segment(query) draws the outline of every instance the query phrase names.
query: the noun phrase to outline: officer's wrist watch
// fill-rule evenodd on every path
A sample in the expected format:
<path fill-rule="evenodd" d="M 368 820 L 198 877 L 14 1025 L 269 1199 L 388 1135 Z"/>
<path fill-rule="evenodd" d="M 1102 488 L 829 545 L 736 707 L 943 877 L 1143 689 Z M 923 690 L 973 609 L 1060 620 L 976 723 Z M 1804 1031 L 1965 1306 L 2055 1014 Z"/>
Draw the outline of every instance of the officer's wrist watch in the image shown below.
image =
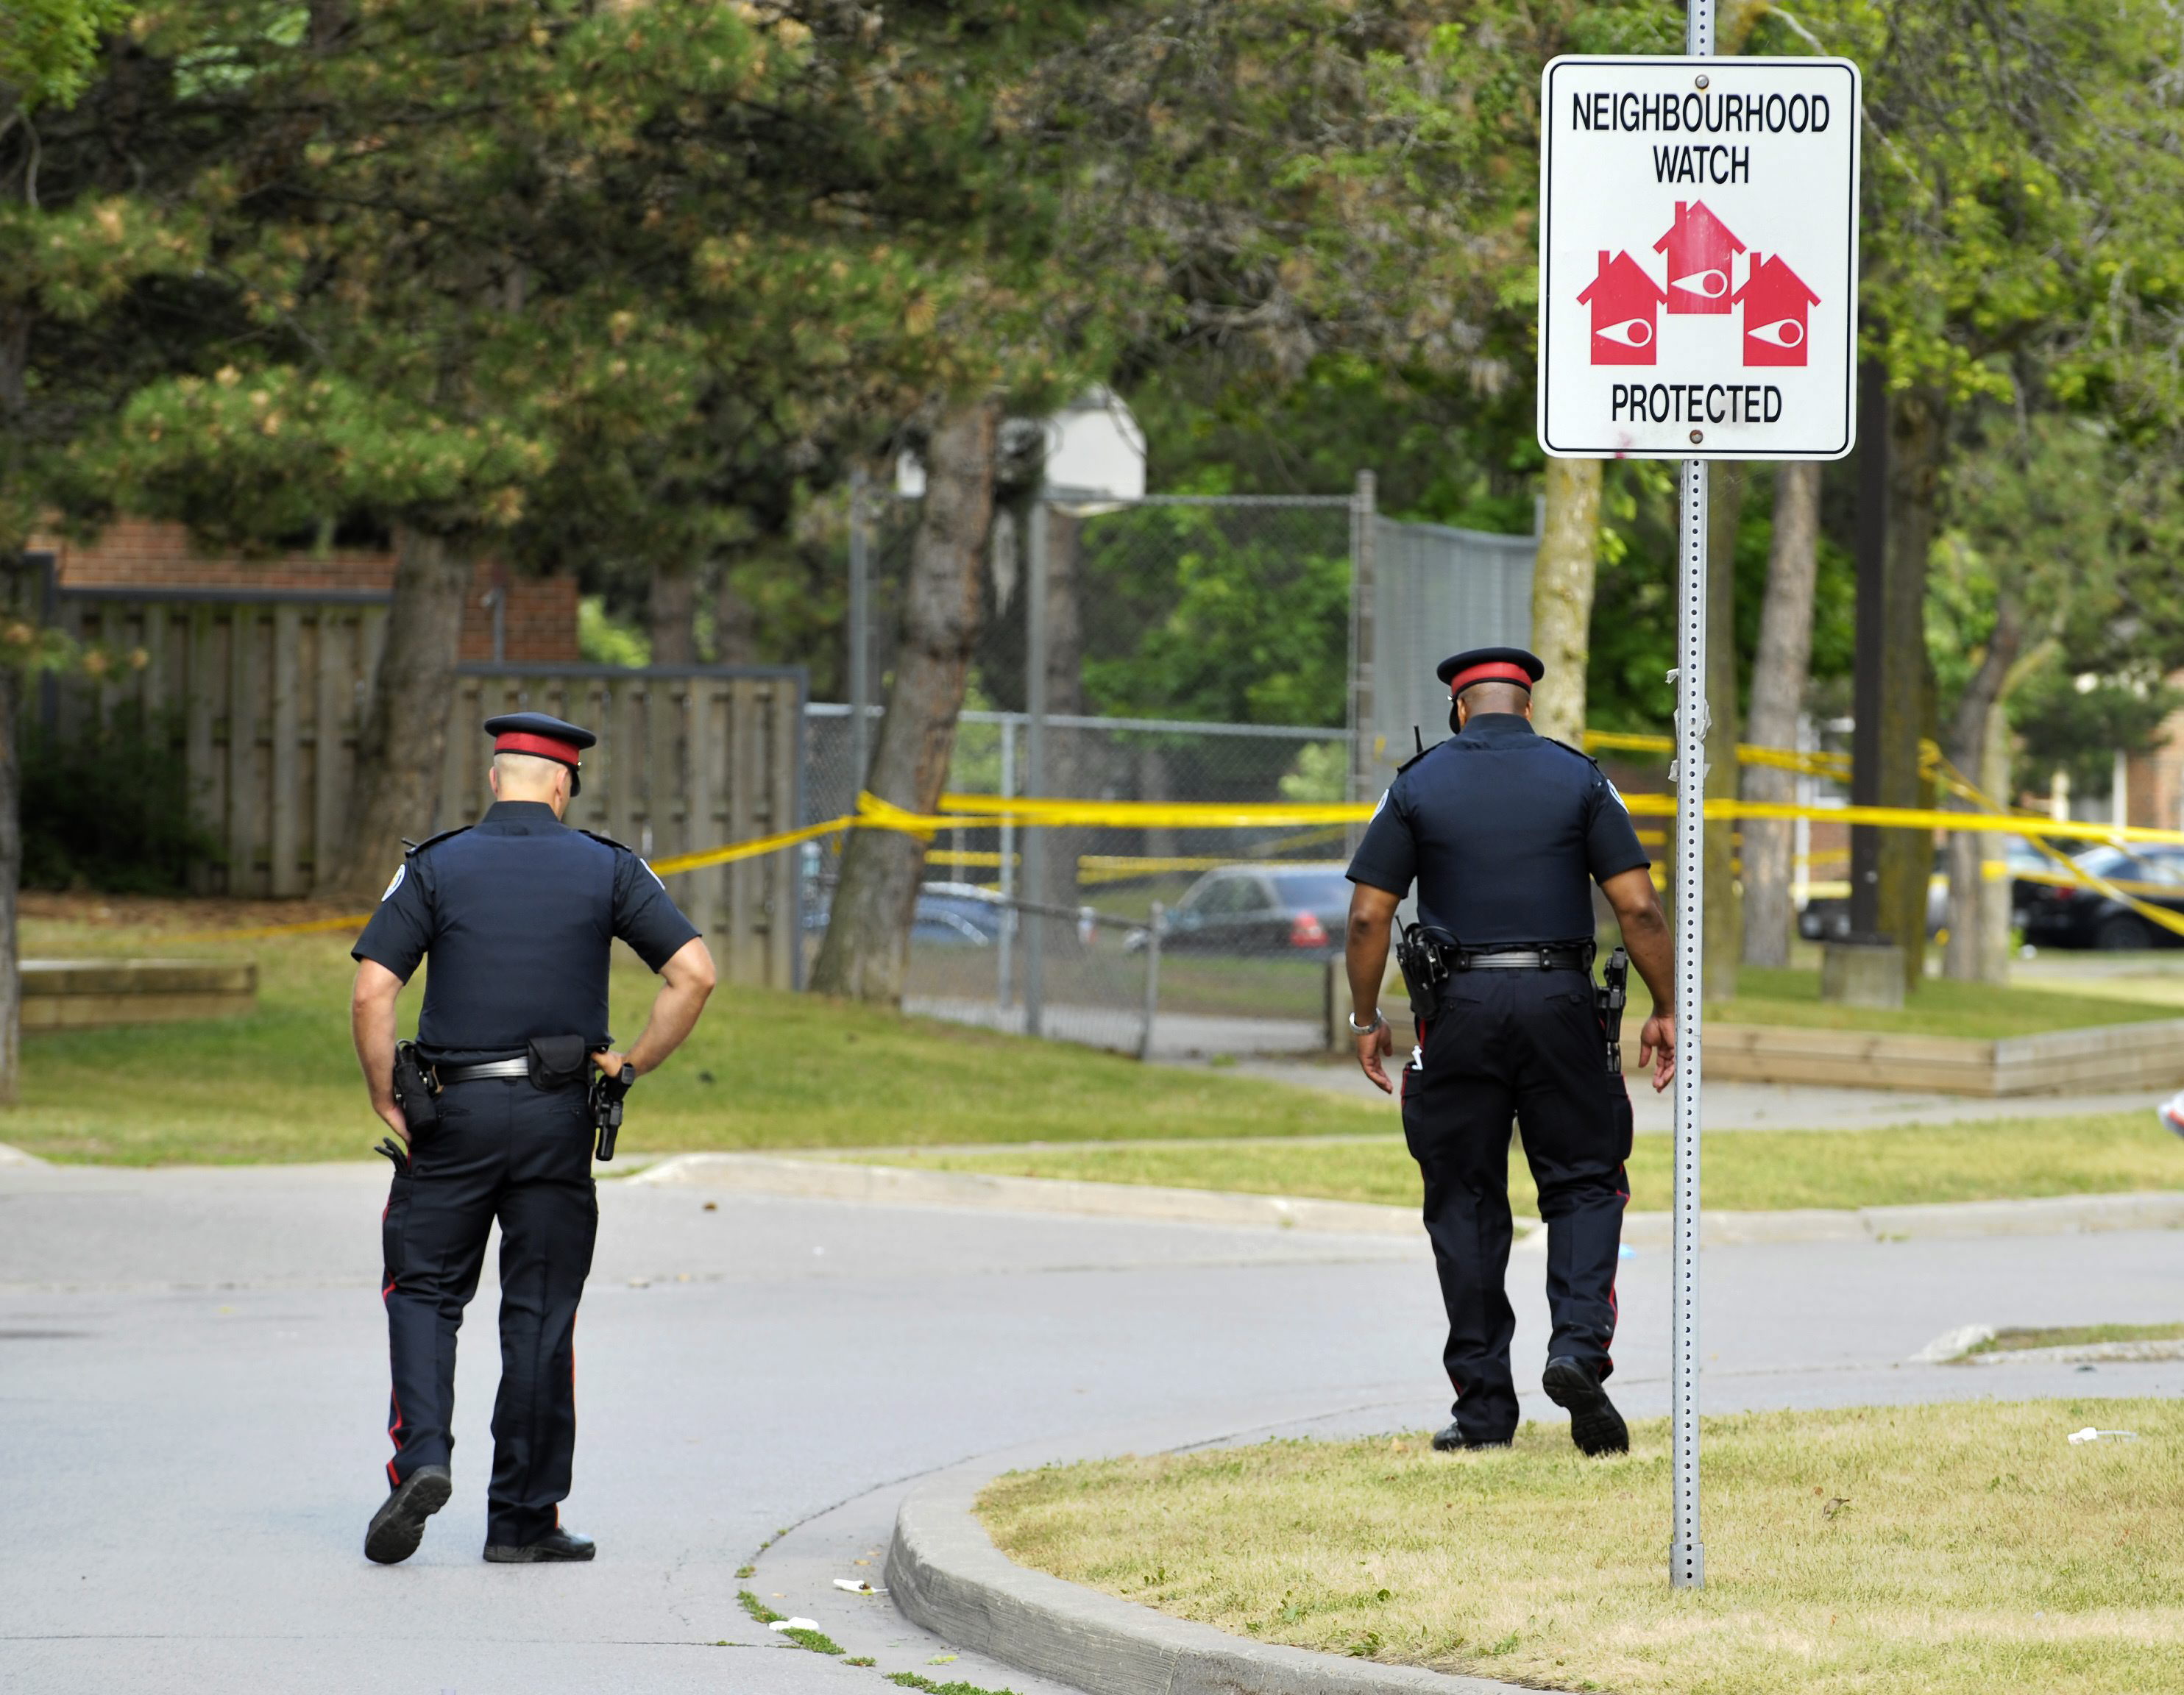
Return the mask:
<path fill-rule="evenodd" d="M 1353 1034 L 1361 1036 L 1373 1033 L 1384 1026 L 1386 1022 L 1384 1014 L 1376 1009 L 1373 1018 L 1369 1023 L 1361 1025 L 1357 1021 L 1354 1013 L 1348 1014 L 1349 1027 Z"/>

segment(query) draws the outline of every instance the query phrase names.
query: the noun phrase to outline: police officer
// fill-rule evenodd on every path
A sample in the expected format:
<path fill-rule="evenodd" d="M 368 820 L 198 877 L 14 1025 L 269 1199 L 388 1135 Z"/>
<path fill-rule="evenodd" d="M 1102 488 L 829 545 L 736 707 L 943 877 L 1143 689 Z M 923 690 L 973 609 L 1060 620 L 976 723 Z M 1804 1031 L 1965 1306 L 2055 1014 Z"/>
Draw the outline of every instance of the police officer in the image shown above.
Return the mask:
<path fill-rule="evenodd" d="M 1353 859 L 1346 959 L 1357 1055 L 1365 1074 L 1384 1092 L 1391 1087 L 1381 1062 L 1394 1046 L 1379 1001 L 1395 911 L 1415 881 L 1440 1004 L 1432 1018 L 1417 1020 L 1412 1061 L 1403 1075 L 1402 1115 L 1407 1142 L 1424 1175 L 1424 1207 L 1449 1325 L 1444 1361 L 1457 1396 L 1454 1422 L 1434 1438 L 1439 1450 L 1505 1446 L 1513 1437 L 1519 1410 L 1509 1356 L 1515 1319 L 1503 1288 L 1513 1229 L 1507 1191 L 1511 1118 L 1517 1120 L 1548 1234 L 1546 1287 L 1553 1326 L 1542 1387 L 1571 1417 L 1573 1440 L 1589 1455 L 1627 1450 L 1627 1428 L 1602 1388 L 1616 1319 L 1614 1286 L 1633 1120 L 1622 1075 L 1612 1070 L 1593 993 L 1594 920 L 1588 878 L 1602 886 L 1655 1005 L 1641 1039 L 1658 1090 L 1673 1076 L 1674 1033 L 1671 942 L 1642 850 L 1620 796 L 1591 759 L 1532 730 L 1529 692 L 1545 667 L 1524 650 L 1495 647 L 1457 654 L 1436 670 L 1451 691 L 1451 736 L 1405 764 L 1379 803 Z"/>
<path fill-rule="evenodd" d="M 501 1381 L 495 1409 L 485 1559 L 505 1564 L 591 1559 L 593 1542 L 560 1527 L 558 1505 L 569 1492 L 575 1432 L 572 1331 L 597 1231 L 588 1081 L 595 1070 L 624 1082 L 659 1065 L 689 1034 L 716 981 L 707 948 L 646 864 L 620 843 L 562 824 L 592 732 L 540 713 L 493 717 L 493 803 L 476 826 L 445 832 L 410 850 L 357 942 L 353 1032 L 373 1109 L 401 1141 L 382 1230 L 392 1372 L 390 1492 L 367 1529 L 366 1556 L 382 1564 L 406 1559 L 449 1494 L 455 1339 L 496 1218 L 501 1225 Z M 644 1031 L 626 1053 L 616 1051 L 607 1027 L 610 953 L 618 936 L 665 980 Z M 396 997 L 428 953 L 429 975 L 404 1098 L 397 1100 Z"/>

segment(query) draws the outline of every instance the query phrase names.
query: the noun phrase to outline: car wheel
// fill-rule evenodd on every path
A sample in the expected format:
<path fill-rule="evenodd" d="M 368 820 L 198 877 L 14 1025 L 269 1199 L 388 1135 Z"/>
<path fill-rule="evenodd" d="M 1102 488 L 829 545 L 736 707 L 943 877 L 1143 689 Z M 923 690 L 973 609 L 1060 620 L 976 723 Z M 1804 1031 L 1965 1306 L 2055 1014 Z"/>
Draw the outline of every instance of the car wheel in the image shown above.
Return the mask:
<path fill-rule="evenodd" d="M 2095 947 L 2101 951 L 2135 951 L 2149 949 L 2156 946 L 2156 939 L 2151 927 L 2142 920 L 2132 914 L 2114 914 L 2103 920 L 2095 933 Z"/>

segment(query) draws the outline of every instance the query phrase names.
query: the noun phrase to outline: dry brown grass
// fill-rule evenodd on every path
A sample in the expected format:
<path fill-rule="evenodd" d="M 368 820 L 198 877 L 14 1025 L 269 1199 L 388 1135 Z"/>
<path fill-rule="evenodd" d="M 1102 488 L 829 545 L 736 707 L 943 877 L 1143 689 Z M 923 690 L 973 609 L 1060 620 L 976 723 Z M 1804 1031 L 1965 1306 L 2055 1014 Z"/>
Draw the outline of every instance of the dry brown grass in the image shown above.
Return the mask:
<path fill-rule="evenodd" d="M 1666 1423 L 1635 1425 L 1631 1455 L 1602 1462 L 1577 1457 L 1563 1427 L 1526 1425 L 1511 1452 L 1435 1455 L 1422 1434 L 1345 1442 L 1295 1442 L 1011 1474 L 987 1490 L 980 1512 L 999 1543 L 1016 1559 L 1128 1598 L 1261 1639 L 1566 1689 L 1609 1689 L 1636 1695 L 2142 1695 L 2184 1689 L 2184 1408 L 2171 1401 L 1996 1403 L 1761 1414 L 1708 1420 L 1704 1430 L 1707 1588 L 1674 1592 L 1666 1580 L 1669 1485 Z M 2071 1446 L 2067 1433 L 2086 1425 L 2137 1431 L 2138 1440 Z"/>

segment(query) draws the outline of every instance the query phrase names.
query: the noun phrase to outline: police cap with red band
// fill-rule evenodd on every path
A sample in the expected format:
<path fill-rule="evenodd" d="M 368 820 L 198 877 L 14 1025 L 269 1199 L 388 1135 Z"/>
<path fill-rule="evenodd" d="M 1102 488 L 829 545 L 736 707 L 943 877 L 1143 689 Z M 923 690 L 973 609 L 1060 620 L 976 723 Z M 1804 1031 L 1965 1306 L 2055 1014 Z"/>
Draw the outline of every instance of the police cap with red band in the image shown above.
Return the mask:
<path fill-rule="evenodd" d="M 596 744 L 597 737 L 593 732 L 545 714 L 526 712 L 495 716 L 486 720 L 482 728 L 494 737 L 494 752 L 521 753 L 547 759 L 566 766 L 571 773 L 571 796 L 580 792 L 580 762 L 582 751 Z"/>
<path fill-rule="evenodd" d="M 1516 647 L 1497 647 L 1469 650 L 1445 659 L 1436 669 L 1436 675 L 1455 697 L 1475 684 L 1491 681 L 1508 682 L 1529 691 L 1544 674 L 1544 663 L 1529 651 Z"/>

